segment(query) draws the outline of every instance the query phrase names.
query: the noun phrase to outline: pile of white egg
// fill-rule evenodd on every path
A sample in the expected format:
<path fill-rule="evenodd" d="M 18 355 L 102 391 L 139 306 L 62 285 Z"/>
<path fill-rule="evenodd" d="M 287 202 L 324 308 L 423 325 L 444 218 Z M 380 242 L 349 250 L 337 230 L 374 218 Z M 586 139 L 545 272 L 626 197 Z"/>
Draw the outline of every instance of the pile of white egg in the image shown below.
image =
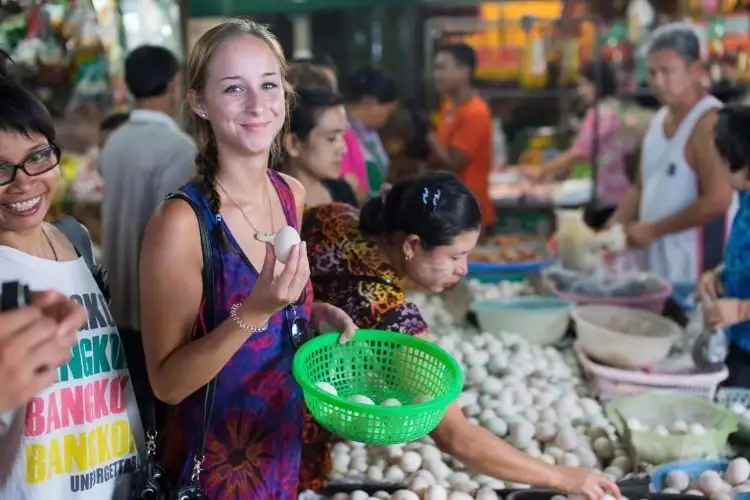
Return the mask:
<path fill-rule="evenodd" d="M 592 467 L 618 480 L 634 468 L 625 449 L 617 444 L 613 427 L 604 415 L 601 405 L 587 394 L 578 364 L 572 354 L 528 343 L 522 337 L 510 333 L 498 336 L 463 327 L 442 308 L 439 297 L 415 297 L 436 343 L 452 354 L 462 365 L 465 375 L 465 388 L 457 401 L 469 421 L 486 429 L 527 453 L 551 464 Z M 352 443 L 338 443 L 333 448 L 333 480 L 337 482 L 405 484 L 409 489 L 390 496 L 391 500 L 420 498 L 432 500 L 495 499 L 494 490 L 509 488 L 528 488 L 525 484 L 509 483 L 471 472 L 464 465 L 438 449 L 430 437 L 415 442 L 381 448 Z M 340 499 L 388 498 L 384 495 L 369 497 L 362 491 Z"/>
<path fill-rule="evenodd" d="M 485 284 L 475 279 L 470 279 L 465 281 L 472 300 L 483 299 L 510 298 L 531 293 L 532 291 L 528 283 L 521 281 L 516 282 L 510 281 L 505 281 L 495 284 Z"/>
<path fill-rule="evenodd" d="M 725 472 L 722 474 L 714 470 L 708 470 L 701 473 L 697 484 L 691 484 L 690 475 L 683 470 L 672 470 L 666 476 L 664 482 L 665 488 L 660 492 L 667 494 L 684 494 L 710 497 L 711 500 L 731 500 L 736 494 L 750 492 L 750 462 L 745 458 L 736 458 L 730 462 Z"/>
<path fill-rule="evenodd" d="M 688 423 L 682 420 L 677 420 L 668 424 L 659 424 L 651 426 L 642 422 L 636 418 L 628 418 L 627 422 L 629 429 L 633 432 L 652 432 L 659 436 L 669 436 L 667 435 L 680 436 L 690 435 L 695 436 L 705 436 L 710 429 L 708 429 L 700 423 Z"/>

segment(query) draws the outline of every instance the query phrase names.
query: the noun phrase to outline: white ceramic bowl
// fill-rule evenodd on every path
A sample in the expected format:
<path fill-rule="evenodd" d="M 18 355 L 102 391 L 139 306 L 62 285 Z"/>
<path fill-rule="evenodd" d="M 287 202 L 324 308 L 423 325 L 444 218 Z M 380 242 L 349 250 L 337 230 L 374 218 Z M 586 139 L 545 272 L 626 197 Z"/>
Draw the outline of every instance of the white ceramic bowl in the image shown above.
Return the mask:
<path fill-rule="evenodd" d="M 574 308 L 571 315 L 575 323 L 579 344 L 585 353 L 596 361 L 617 368 L 638 370 L 661 360 L 667 356 L 674 342 L 685 333 L 675 322 L 649 311 L 625 307 L 605 305 L 584 305 Z"/>
<path fill-rule="evenodd" d="M 574 302 L 550 297 L 520 297 L 514 298 L 481 299 L 473 302 L 470 308 L 476 315 L 480 328 L 488 333 L 499 334 L 503 332 L 510 332 L 520 334 L 530 342 L 543 345 L 553 344 L 563 337 L 568 327 L 570 312 L 575 306 Z"/>

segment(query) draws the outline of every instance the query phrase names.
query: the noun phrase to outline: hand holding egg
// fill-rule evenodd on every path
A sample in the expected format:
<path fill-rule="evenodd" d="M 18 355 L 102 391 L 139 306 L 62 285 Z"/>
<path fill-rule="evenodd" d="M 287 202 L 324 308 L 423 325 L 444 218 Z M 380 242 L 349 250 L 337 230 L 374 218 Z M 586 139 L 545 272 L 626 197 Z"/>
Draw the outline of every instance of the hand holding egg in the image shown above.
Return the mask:
<path fill-rule="evenodd" d="M 253 290 L 243 304 L 240 310 L 240 317 L 251 325 L 258 326 L 270 316 L 280 309 L 300 299 L 310 276 L 310 270 L 305 243 L 293 244 L 289 250 L 284 268 L 277 277 L 275 272 L 277 256 L 274 249 L 274 245 L 266 242 L 266 253 L 263 265 Z M 287 243 L 292 240 L 281 238 Z"/>

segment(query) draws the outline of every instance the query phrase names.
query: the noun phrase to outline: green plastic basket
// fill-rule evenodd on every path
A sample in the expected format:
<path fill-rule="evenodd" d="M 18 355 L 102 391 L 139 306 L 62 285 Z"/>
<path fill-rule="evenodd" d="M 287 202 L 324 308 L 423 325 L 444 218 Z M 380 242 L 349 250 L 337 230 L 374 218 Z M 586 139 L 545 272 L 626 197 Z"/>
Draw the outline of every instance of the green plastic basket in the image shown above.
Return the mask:
<path fill-rule="evenodd" d="M 443 417 L 449 404 L 459 396 L 463 387 L 463 373 L 457 361 L 443 349 L 423 339 L 399 333 L 376 330 L 358 330 L 354 338 L 345 344 L 339 344 L 339 334 L 324 334 L 305 343 L 296 354 L 293 363 L 293 374 L 302 388 L 306 404 L 312 416 L 325 428 L 337 435 L 349 440 L 376 445 L 400 444 L 422 438 L 433 430 Z M 365 395 L 375 402 L 374 406 L 348 401 L 351 395 Z M 320 382 L 326 382 L 334 386 L 339 396 L 328 393 L 316 386 Z M 396 397 L 404 406 L 378 406 L 383 400 Z M 415 398 L 424 395 L 434 397 L 429 402 L 413 403 Z"/>
<path fill-rule="evenodd" d="M 724 452 L 729 435 L 737 430 L 737 417 L 724 406 L 707 401 L 703 398 L 690 396 L 658 394 L 639 394 L 641 395 L 622 397 L 611 401 L 605 408 L 606 416 L 622 434 L 624 426 L 617 413 L 625 419 L 636 418 L 652 429 L 659 424 L 666 426 L 678 420 L 703 425 L 708 433 L 704 435 L 675 435 L 659 436 L 652 430 L 646 431 L 631 430 L 632 444 L 636 450 L 639 460 L 654 464 L 660 464 L 680 460 L 688 460 L 720 457 Z"/>

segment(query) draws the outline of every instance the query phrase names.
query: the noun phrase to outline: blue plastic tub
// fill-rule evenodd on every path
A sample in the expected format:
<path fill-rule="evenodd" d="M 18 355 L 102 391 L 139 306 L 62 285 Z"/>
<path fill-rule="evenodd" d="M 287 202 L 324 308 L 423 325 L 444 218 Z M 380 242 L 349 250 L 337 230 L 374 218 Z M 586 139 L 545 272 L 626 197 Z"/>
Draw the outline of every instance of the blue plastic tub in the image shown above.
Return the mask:
<path fill-rule="evenodd" d="M 659 466 L 651 472 L 651 482 L 650 487 L 653 492 L 659 492 L 665 487 L 664 482 L 668 473 L 674 470 L 681 470 L 688 474 L 690 478 L 691 484 L 698 481 L 700 474 L 708 470 L 714 470 L 723 473 L 730 462 L 726 460 L 685 460 L 667 463 Z M 743 498 L 742 494 L 734 498 Z"/>
<path fill-rule="evenodd" d="M 513 263 L 501 263 L 469 262 L 468 267 L 467 279 L 476 279 L 483 283 L 498 283 L 502 281 L 521 281 L 530 275 L 535 273 L 539 273 L 549 265 L 549 260 L 541 260 L 537 261 Z"/>

